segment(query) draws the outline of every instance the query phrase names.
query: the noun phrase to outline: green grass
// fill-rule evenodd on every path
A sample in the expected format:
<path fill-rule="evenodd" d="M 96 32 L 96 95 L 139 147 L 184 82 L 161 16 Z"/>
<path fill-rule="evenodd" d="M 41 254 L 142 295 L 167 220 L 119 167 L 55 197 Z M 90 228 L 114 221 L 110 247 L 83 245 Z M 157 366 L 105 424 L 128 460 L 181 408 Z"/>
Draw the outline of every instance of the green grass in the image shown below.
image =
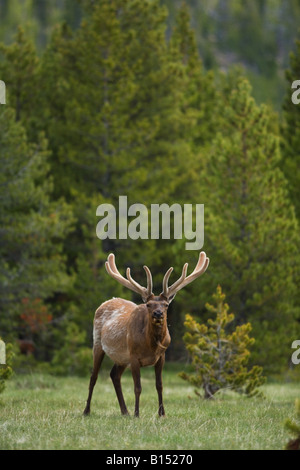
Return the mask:
<path fill-rule="evenodd" d="M 82 416 L 87 396 L 88 379 L 74 377 L 60 378 L 39 374 L 15 375 L 0 398 L 0 449 L 76 449 L 135 450 L 144 449 L 155 450 L 238 449 L 282 449 L 290 437 L 283 425 L 285 418 L 293 418 L 295 398 L 300 397 L 300 384 L 269 384 L 264 386 L 265 399 L 254 398 L 250 399 L 233 393 L 219 394 L 214 401 L 202 401 L 193 392 L 193 388 L 177 376 L 176 371 L 165 369 L 164 374 L 164 397 L 166 413 L 166 418 L 157 418 L 157 399 L 154 381 L 154 373 L 152 369 L 142 369 L 142 391 L 139 419 L 132 417 L 134 405 L 133 385 L 130 371 L 125 372 L 122 380 L 125 399 L 132 416 L 126 417 L 121 416 L 114 390 L 107 371 L 101 373 L 94 391 L 91 414 L 88 418 Z"/>

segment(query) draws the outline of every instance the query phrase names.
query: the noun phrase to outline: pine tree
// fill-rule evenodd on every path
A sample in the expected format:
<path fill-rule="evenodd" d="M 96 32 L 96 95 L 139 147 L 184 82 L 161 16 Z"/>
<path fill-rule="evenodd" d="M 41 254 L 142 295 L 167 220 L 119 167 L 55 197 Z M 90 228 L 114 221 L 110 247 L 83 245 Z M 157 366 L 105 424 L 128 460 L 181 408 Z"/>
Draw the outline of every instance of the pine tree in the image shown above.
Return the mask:
<path fill-rule="evenodd" d="M 88 375 L 90 369 L 91 355 L 91 349 L 84 346 L 86 339 L 86 334 L 84 330 L 81 330 L 77 324 L 69 320 L 65 326 L 64 342 L 62 346 L 56 349 L 55 353 L 51 362 L 51 368 L 52 372 L 58 375 L 75 375 L 84 376 Z"/>
<path fill-rule="evenodd" d="M 250 353 L 249 348 L 254 342 L 254 338 L 248 337 L 251 330 L 250 323 L 238 326 L 230 333 L 229 328 L 234 319 L 234 315 L 228 313 L 229 307 L 225 302 L 225 297 L 219 285 L 213 297 L 214 305 L 206 304 L 206 309 L 216 317 L 208 320 L 207 325 L 198 323 L 191 315 L 186 315 L 185 325 L 186 331 L 183 338 L 187 349 L 191 357 L 194 370 L 192 374 L 181 373 L 180 376 L 198 388 L 204 388 L 204 398 L 213 398 L 214 394 L 222 389 L 230 389 L 251 396 L 259 394 L 258 387 L 263 384 L 265 380 L 262 376 L 262 368 L 257 366 L 247 369 Z"/>
<path fill-rule="evenodd" d="M 214 81 L 214 72 L 205 72 L 196 41 L 195 31 L 191 28 L 191 18 L 187 2 L 183 2 L 176 14 L 169 42 L 169 49 L 178 70 L 182 77 L 182 93 L 180 97 L 180 109 L 188 124 L 184 134 L 185 141 L 188 146 L 188 151 L 182 152 L 181 157 L 182 162 L 186 162 L 183 169 L 184 178 L 177 182 L 173 200 L 181 204 L 199 204 L 203 202 L 199 196 L 199 181 L 201 177 L 205 158 L 219 122 L 219 100 Z M 179 345 L 183 348 L 182 339 L 182 324 L 184 320 L 184 313 L 191 308 L 195 299 L 191 300 L 190 291 L 181 293 L 176 300 L 176 307 L 171 306 L 170 313 L 173 327 L 172 332 L 173 342 L 176 346 L 178 357 L 182 354 Z M 184 263 L 191 260 L 192 265 L 197 257 L 192 251 L 186 251 L 185 246 L 186 241 L 183 236 L 182 240 L 173 241 L 170 255 L 168 249 L 164 258 L 164 267 L 174 266 L 175 272 L 179 272 Z M 190 163 L 189 153 L 193 159 Z M 192 225 L 195 227 L 195 220 Z"/>
<path fill-rule="evenodd" d="M 39 63 L 35 47 L 25 34 L 23 29 L 19 27 L 13 43 L 8 46 L 0 44 L 0 52 L 3 56 L 3 61 L 0 65 L 0 74 L 4 79 L 7 89 L 7 101 L 10 107 L 14 108 L 16 121 L 22 121 L 29 133 L 33 124 L 32 120 L 33 112 L 32 110 L 35 109 L 36 96 L 38 88 L 38 65 Z"/>
<path fill-rule="evenodd" d="M 26 297 L 33 299 L 48 299 L 55 293 L 66 291 L 69 282 L 62 253 L 62 240 L 67 236 L 71 226 L 72 220 L 70 209 L 62 200 L 55 203 L 51 201 L 52 182 L 49 173 L 47 142 L 41 136 L 37 144 L 29 144 L 26 134 L 20 123 L 15 121 L 15 114 L 12 109 L 4 105 L 0 109 L 0 163 L 1 167 L 0 188 L 1 207 L 0 216 L 0 258 L 1 262 L 0 283 L 0 330 L 15 337 L 17 332 L 16 327 L 20 326 L 20 316 L 22 312 L 22 299 Z"/>
<path fill-rule="evenodd" d="M 139 202 L 148 206 L 152 203 L 169 202 L 178 197 L 178 187 L 183 184 L 187 185 L 192 165 L 192 156 L 185 135 L 189 122 L 181 107 L 184 90 L 180 64 L 171 53 L 165 40 L 166 12 L 157 1 L 125 0 L 112 1 L 104 0 L 99 4 L 94 5 L 76 33 L 72 34 L 66 26 L 55 32 L 52 42 L 41 61 L 41 75 L 53 78 L 50 84 L 46 81 L 43 89 L 46 113 L 46 118 L 41 117 L 52 149 L 51 166 L 56 183 L 55 194 L 65 196 L 73 205 L 77 221 L 76 231 L 66 249 L 72 266 L 76 265 L 76 259 L 79 251 L 92 261 L 95 254 L 95 240 L 85 235 L 88 231 L 94 238 L 97 220 L 95 216 L 96 206 L 107 201 L 117 207 L 119 195 L 128 195 L 128 205 Z M 166 264 L 165 245 L 159 250 L 155 242 L 138 240 L 133 247 L 129 241 L 102 243 L 96 239 L 100 251 L 113 250 L 117 245 L 120 259 L 140 259 L 139 264 L 151 262 L 153 269 L 162 258 Z M 97 256 L 99 260 L 99 270 L 102 266 L 101 253 Z"/>
<path fill-rule="evenodd" d="M 295 104 L 292 100 L 292 95 L 297 89 L 292 89 L 292 85 L 295 81 L 300 79 L 300 39 L 296 43 L 296 47 L 295 52 L 291 53 L 290 58 L 290 69 L 286 72 L 287 86 L 287 92 L 283 107 L 284 110 L 283 115 L 284 119 L 282 129 L 282 152 L 283 158 L 281 163 L 281 167 L 289 183 L 289 190 L 292 203 L 294 204 L 298 220 L 300 220 L 300 177 L 299 173 L 300 161 L 300 104 Z M 299 99 L 299 94 L 297 96 Z"/>
<path fill-rule="evenodd" d="M 132 193 L 132 200 L 136 202 L 135 193 L 143 191 L 144 199 L 157 193 L 153 185 L 144 184 L 153 176 L 158 185 L 163 179 L 163 173 L 170 175 L 171 182 L 177 168 L 180 148 L 184 148 L 184 132 L 180 127 L 184 121 L 181 117 L 177 102 L 181 89 L 175 66 L 170 60 L 165 39 L 165 11 L 159 7 L 158 2 L 142 2 L 138 0 L 109 1 L 103 0 L 100 5 L 96 4 L 74 36 L 65 26 L 55 33 L 53 40 L 42 60 L 41 73 L 54 79 L 44 90 L 44 98 L 51 117 L 46 126 L 46 132 L 55 150 L 52 160 L 52 167 L 58 181 L 58 192 L 74 199 L 74 192 L 90 195 L 96 192 L 103 198 L 117 200 L 119 194 Z M 170 191 L 165 183 L 160 189 L 160 193 Z"/>
<path fill-rule="evenodd" d="M 214 82 L 214 75 L 212 71 L 205 72 L 197 45 L 195 33 L 190 24 L 191 20 L 190 16 L 190 12 L 186 3 L 184 2 L 179 10 L 175 19 L 175 23 L 170 40 L 170 47 L 178 62 L 181 64 L 185 79 L 184 88 L 184 93 L 182 97 L 182 104 L 183 112 L 189 117 L 190 125 L 186 134 L 187 140 L 191 139 L 192 147 L 195 153 L 199 152 L 199 147 L 205 147 L 215 135 L 215 130 L 218 125 L 218 120 L 219 110 L 217 93 Z"/>
<path fill-rule="evenodd" d="M 267 371 L 277 370 L 288 365 L 291 339 L 297 337 L 298 331 L 299 308 L 297 306 L 297 283 L 299 279 L 299 229 L 293 207 L 289 200 L 287 183 L 279 168 L 280 156 L 278 138 L 272 133 L 269 110 L 264 106 L 257 106 L 251 96 L 251 90 L 247 80 L 240 79 L 230 95 L 227 104 L 224 108 L 224 120 L 222 132 L 218 134 L 214 142 L 203 173 L 199 182 L 201 199 L 205 206 L 205 247 L 211 262 L 208 274 L 203 277 L 201 287 L 206 293 L 208 288 L 220 283 L 226 291 L 231 305 L 236 314 L 236 320 L 238 324 L 250 321 L 253 327 L 253 333 L 256 338 L 254 360 L 265 367 Z"/>

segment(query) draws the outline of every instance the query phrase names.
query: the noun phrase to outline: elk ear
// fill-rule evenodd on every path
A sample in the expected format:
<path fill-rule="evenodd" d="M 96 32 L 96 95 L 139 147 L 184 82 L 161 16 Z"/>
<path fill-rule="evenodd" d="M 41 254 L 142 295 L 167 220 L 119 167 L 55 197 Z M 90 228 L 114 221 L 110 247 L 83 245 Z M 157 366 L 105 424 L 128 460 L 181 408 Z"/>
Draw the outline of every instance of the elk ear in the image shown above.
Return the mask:
<path fill-rule="evenodd" d="M 159 298 L 160 296 L 160 300 L 161 299 L 165 301 L 168 301 L 168 297 L 163 294 L 160 294 Z"/>
<path fill-rule="evenodd" d="M 171 296 L 164 295 L 162 292 L 160 295 L 160 299 L 161 298 L 166 301 L 170 304 L 171 302 L 175 297 L 176 293 L 171 295 Z"/>
<path fill-rule="evenodd" d="M 175 297 L 176 296 L 176 292 L 175 294 L 173 294 L 169 297 L 167 299 L 169 303 L 170 304 Z"/>

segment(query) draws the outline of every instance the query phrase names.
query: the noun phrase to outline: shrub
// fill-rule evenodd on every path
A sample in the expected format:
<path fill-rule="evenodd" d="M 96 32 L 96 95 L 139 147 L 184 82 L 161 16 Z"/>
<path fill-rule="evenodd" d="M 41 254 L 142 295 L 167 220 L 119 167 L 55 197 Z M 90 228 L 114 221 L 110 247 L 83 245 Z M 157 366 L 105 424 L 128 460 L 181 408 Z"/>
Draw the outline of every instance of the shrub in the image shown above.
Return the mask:
<path fill-rule="evenodd" d="M 184 372 L 180 373 L 181 378 L 190 382 L 198 389 L 203 387 L 204 393 L 204 398 L 212 398 L 216 392 L 222 389 L 230 389 L 251 396 L 261 394 L 258 387 L 264 383 L 265 379 L 262 375 L 262 367 L 255 366 L 248 371 L 247 365 L 250 354 L 249 347 L 254 343 L 254 339 L 249 337 L 251 329 L 250 323 L 238 326 L 231 332 L 228 332 L 228 326 L 234 321 L 234 315 L 228 313 L 229 306 L 224 302 L 225 297 L 219 285 L 213 297 L 216 306 L 207 304 L 206 308 L 217 316 L 214 320 L 208 319 L 208 325 L 197 323 L 191 315 L 186 315 L 185 323 L 186 331 L 183 338 L 186 347 L 191 357 L 194 373 L 188 374 Z M 196 394 L 200 395 L 197 389 Z"/>
<path fill-rule="evenodd" d="M 85 331 L 81 331 L 77 324 L 70 322 L 67 327 L 63 346 L 58 350 L 55 353 L 51 363 L 52 368 L 51 369 L 52 373 L 59 375 L 72 375 L 85 376 L 89 374 L 92 362 L 92 354 L 91 349 L 84 346 L 86 335 Z"/>

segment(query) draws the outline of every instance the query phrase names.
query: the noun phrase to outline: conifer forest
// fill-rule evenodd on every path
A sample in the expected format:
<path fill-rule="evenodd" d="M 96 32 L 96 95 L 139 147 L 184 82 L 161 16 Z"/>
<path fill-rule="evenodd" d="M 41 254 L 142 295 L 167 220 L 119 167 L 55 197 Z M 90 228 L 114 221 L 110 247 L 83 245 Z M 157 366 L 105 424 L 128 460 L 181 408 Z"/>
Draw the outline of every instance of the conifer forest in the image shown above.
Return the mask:
<path fill-rule="evenodd" d="M 16 375 L 31 370 L 62 377 L 73 376 L 88 378 L 92 367 L 93 321 L 95 311 L 102 302 L 117 296 L 141 304 L 140 296 L 116 282 L 106 273 L 105 262 L 111 252 L 123 277 L 128 266 L 138 284 L 146 285 L 145 265 L 151 269 L 154 295 L 161 293 L 163 276 L 173 266 L 170 284 L 180 277 L 185 262 L 191 274 L 202 250 L 211 259 L 206 273 L 177 294 L 168 311 L 168 325 L 172 341 L 166 353 L 166 366 L 200 370 L 207 363 L 211 372 L 210 349 L 217 364 L 218 324 L 225 344 L 229 338 L 236 351 L 226 350 L 226 362 L 237 356 L 238 372 L 226 363 L 226 377 L 239 388 L 241 375 L 251 368 L 259 385 L 265 380 L 300 378 L 300 0 L 0 0 L 0 337 L 7 346 L 6 354 Z M 163 234 L 164 210 L 155 221 L 153 213 L 158 206 L 169 209 L 170 230 Z M 119 218 L 120 204 L 127 203 L 126 221 Z M 198 224 L 196 207 L 203 207 L 203 224 Z M 175 209 L 186 217 L 177 226 Z M 202 384 L 204 368 L 193 384 Z M 191 224 L 184 210 L 192 207 Z M 219 373 L 217 389 L 222 386 L 223 375 Z M 100 225 L 107 236 L 99 236 Z"/>

